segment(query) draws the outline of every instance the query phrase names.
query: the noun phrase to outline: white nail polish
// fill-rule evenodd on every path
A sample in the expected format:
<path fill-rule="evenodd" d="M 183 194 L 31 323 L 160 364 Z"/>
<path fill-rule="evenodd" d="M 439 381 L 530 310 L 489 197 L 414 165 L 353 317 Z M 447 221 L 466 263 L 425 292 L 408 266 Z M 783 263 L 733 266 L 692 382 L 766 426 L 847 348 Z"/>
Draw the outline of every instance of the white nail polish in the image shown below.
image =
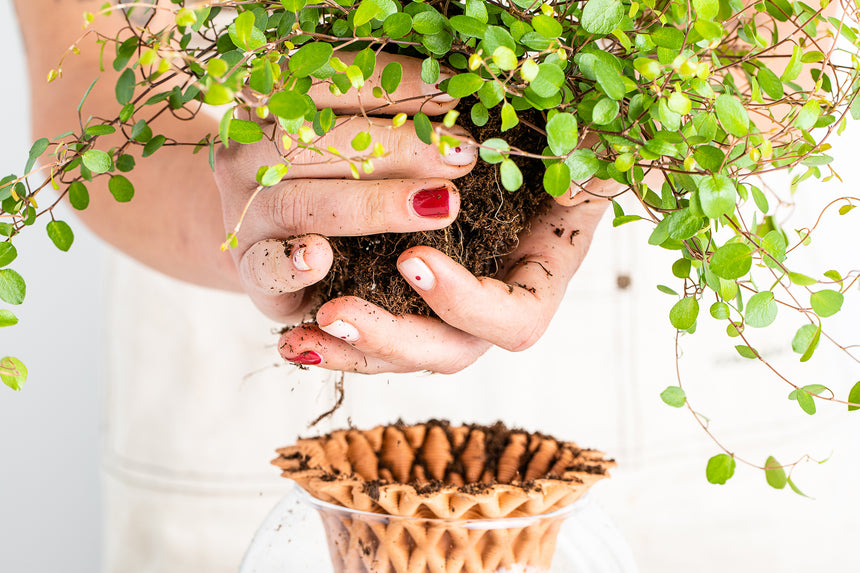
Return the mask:
<path fill-rule="evenodd" d="M 436 103 L 445 103 L 453 101 L 456 99 L 441 90 L 439 84 L 443 81 L 452 77 L 452 75 L 447 73 L 441 72 L 435 84 L 428 84 L 422 81 L 421 82 L 421 90 L 424 95 L 432 95 L 434 96 L 429 100 Z"/>
<path fill-rule="evenodd" d="M 461 144 L 455 147 L 451 147 L 442 157 L 443 162 L 449 165 L 456 166 L 464 166 L 472 164 L 476 160 L 477 154 L 477 148 L 472 145 Z"/>
<path fill-rule="evenodd" d="M 359 332 L 353 325 L 341 320 L 337 320 L 326 326 L 320 326 L 320 329 L 330 335 L 348 342 L 356 342 L 359 338 Z"/>
<path fill-rule="evenodd" d="M 403 261 L 398 265 L 401 272 L 412 285 L 422 290 L 430 290 L 435 286 L 436 282 L 435 277 L 428 266 L 420 258 L 414 257 Z"/>
<path fill-rule="evenodd" d="M 306 252 L 306 247 L 300 247 L 293 252 L 292 257 L 292 262 L 296 269 L 300 271 L 308 271 L 312 269 L 307 263 L 304 256 Z"/>

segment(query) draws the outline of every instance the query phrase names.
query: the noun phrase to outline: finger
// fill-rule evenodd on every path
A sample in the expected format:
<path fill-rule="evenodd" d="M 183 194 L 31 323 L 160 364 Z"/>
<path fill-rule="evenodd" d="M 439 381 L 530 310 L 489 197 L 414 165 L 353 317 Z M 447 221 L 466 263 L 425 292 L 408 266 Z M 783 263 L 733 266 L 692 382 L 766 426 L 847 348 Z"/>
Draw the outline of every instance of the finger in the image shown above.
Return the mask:
<path fill-rule="evenodd" d="M 306 294 L 301 290 L 323 279 L 330 269 L 333 258 L 331 247 L 323 237 L 316 235 L 307 235 L 290 240 L 267 239 L 254 244 L 241 255 L 239 262 L 239 277 L 245 291 L 262 312 L 276 321 L 287 322 L 294 318 L 294 313 L 304 304 Z"/>
<path fill-rule="evenodd" d="M 488 342 L 478 339 L 435 318 L 414 315 L 396 316 L 383 309 L 356 297 L 341 297 L 328 302 L 319 309 L 316 319 L 320 329 L 334 339 L 345 341 L 367 356 L 398 367 L 404 371 L 427 370 L 442 373 L 451 373 L 459 371 L 471 364 L 491 346 Z M 329 367 L 334 367 L 342 355 L 328 353 Z"/>
<path fill-rule="evenodd" d="M 522 237 L 520 245 L 510 258 L 511 262 L 503 270 L 505 281 L 484 277 L 476 278 L 466 269 L 438 251 L 429 247 L 415 247 L 404 252 L 398 260 L 398 269 L 443 321 L 456 328 L 509 350 L 518 351 L 530 347 L 543 334 L 563 295 L 569 280 L 583 259 L 590 244 L 590 238 L 605 209 L 606 202 L 569 208 L 554 205 L 549 212 L 534 221 L 532 232 Z"/>
<path fill-rule="evenodd" d="M 363 373 L 397 372 L 401 371 L 399 366 L 388 363 L 381 359 L 366 356 L 360 351 L 344 341 L 335 339 L 321 331 L 315 324 L 302 324 L 283 333 L 278 344 L 279 353 L 285 360 L 294 364 L 305 366 L 316 366 L 325 369 Z"/>
<path fill-rule="evenodd" d="M 438 88 L 438 83 L 454 75 L 446 69 L 441 70 L 435 85 L 427 84 L 421 80 L 421 60 L 410 57 L 382 52 L 378 54 L 374 72 L 360 90 L 351 89 L 345 94 L 338 96 L 332 94 L 329 88 L 330 82 L 320 82 L 311 87 L 308 93 L 320 109 L 331 107 L 337 114 L 351 114 L 363 112 L 376 115 L 392 115 L 399 113 L 413 115 L 419 111 L 431 116 L 443 114 L 455 107 L 459 100 L 453 98 Z M 380 78 L 383 70 L 390 63 L 399 63 L 402 68 L 402 80 L 389 99 L 374 97 L 372 93 L 374 87 L 381 86 Z M 340 52 L 335 55 L 345 63 L 351 64 L 357 52 Z"/>
<path fill-rule="evenodd" d="M 307 178 L 353 178 L 353 172 L 349 160 L 358 165 L 368 156 L 374 144 L 381 143 L 386 153 L 383 157 L 371 158 L 373 172 L 362 172 L 361 179 L 378 179 L 440 177 L 455 179 L 466 175 L 475 164 L 478 155 L 476 146 L 465 143 L 472 139 L 466 130 L 458 127 L 450 130 L 462 136 L 462 144 L 451 147 L 443 156 L 435 145 L 428 145 L 418 139 L 411 121 L 395 129 L 390 119 L 366 118 L 359 116 L 339 118 L 335 128 L 313 142 L 313 148 L 325 151 L 321 153 L 295 144 L 291 150 L 285 150 L 277 136 L 274 143 L 265 139 L 257 143 L 242 145 L 233 144 L 228 148 L 219 150 L 216 163 L 229 164 L 235 178 L 249 183 L 255 180 L 260 167 L 282 164 L 285 157 L 291 163 L 286 177 L 290 179 Z M 360 132 L 370 133 L 370 143 L 360 151 L 353 149 L 353 141 Z M 334 155 L 330 151 L 333 147 L 341 155 Z"/>
<path fill-rule="evenodd" d="M 268 188 L 264 188 L 251 204 L 238 237 L 241 247 L 266 238 L 286 238 L 299 234 L 314 233 L 330 236 L 354 236 L 390 232 L 412 232 L 444 228 L 453 222 L 459 210 L 460 202 L 459 194 L 451 182 L 443 179 L 365 181 L 300 179 L 285 181 Z M 241 204 L 230 207 L 237 212 L 225 215 L 227 221 L 239 220 Z"/>

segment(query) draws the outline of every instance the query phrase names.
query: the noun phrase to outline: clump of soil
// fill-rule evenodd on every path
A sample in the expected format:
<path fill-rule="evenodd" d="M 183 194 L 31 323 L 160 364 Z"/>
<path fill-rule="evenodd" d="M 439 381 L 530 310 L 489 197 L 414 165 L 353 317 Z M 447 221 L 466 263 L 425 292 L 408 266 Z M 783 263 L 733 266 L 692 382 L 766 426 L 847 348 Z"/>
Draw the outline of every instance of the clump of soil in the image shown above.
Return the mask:
<path fill-rule="evenodd" d="M 466 176 L 454 181 L 461 195 L 460 212 L 455 222 L 446 229 L 408 234 L 387 234 L 329 239 L 334 252 L 334 261 L 331 272 L 317 287 L 321 301 L 348 295 L 357 296 L 398 315 L 407 314 L 433 315 L 432 311 L 396 270 L 396 261 L 400 254 L 412 247 L 422 245 L 436 248 L 464 266 L 475 276 L 493 276 L 499 271 L 502 257 L 514 250 L 518 243 L 518 235 L 527 229 L 530 220 L 542 210 L 548 197 L 542 187 L 542 167 L 541 160 L 511 156 L 523 174 L 523 185 L 516 192 L 508 192 L 501 184 L 497 167 L 479 159 L 473 170 Z M 523 122 L 502 134 L 500 117 L 494 113 L 484 126 L 479 127 L 470 122 L 470 109 L 475 100 L 468 98 L 459 103 L 460 124 L 468 130 L 476 141 L 481 142 L 493 137 L 502 137 L 514 148 L 537 154 L 543 151 L 542 138 Z M 544 121 L 539 111 L 529 110 L 520 113 L 520 117 L 533 125 L 544 126 Z"/>

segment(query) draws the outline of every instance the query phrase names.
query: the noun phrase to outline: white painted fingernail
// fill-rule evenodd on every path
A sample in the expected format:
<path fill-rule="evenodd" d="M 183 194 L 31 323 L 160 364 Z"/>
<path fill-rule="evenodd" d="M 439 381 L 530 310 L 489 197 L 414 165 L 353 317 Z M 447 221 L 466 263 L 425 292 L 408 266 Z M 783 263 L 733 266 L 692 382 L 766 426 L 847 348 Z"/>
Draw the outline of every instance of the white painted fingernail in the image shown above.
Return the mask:
<path fill-rule="evenodd" d="M 307 263 L 305 259 L 306 247 L 300 247 L 292 253 L 292 262 L 295 268 L 300 271 L 308 271 L 312 269 Z"/>
<path fill-rule="evenodd" d="M 454 76 L 446 72 L 440 72 L 439 76 L 435 84 L 428 84 L 422 81 L 421 86 L 422 93 L 425 95 L 432 95 L 430 101 L 437 103 L 445 103 L 453 101 L 457 99 L 442 91 L 439 86 L 441 82 Z"/>
<path fill-rule="evenodd" d="M 449 165 L 456 166 L 464 166 L 472 164 L 476 160 L 477 154 L 477 148 L 472 145 L 461 144 L 455 147 L 451 147 L 442 157 L 443 162 Z"/>
<path fill-rule="evenodd" d="M 356 342 L 359 338 L 359 332 L 355 327 L 347 322 L 341 320 L 337 320 L 326 326 L 320 326 L 320 329 L 330 335 L 348 342 Z"/>
<path fill-rule="evenodd" d="M 422 290 L 430 290 L 435 286 L 436 282 L 435 277 L 428 266 L 420 258 L 415 257 L 404 260 L 399 264 L 399 268 L 402 273 L 412 285 Z"/>

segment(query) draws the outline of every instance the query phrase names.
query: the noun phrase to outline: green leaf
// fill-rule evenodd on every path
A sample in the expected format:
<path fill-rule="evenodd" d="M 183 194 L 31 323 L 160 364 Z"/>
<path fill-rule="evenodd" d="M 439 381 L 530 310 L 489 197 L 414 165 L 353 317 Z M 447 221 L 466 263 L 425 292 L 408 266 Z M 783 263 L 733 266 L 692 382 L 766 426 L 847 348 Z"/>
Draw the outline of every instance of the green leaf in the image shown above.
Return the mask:
<path fill-rule="evenodd" d="M 263 134 L 260 125 L 252 121 L 233 119 L 229 128 L 229 138 L 241 144 L 248 144 L 258 142 L 263 138 Z"/>
<path fill-rule="evenodd" d="M 0 309 L 0 327 L 4 327 L 13 326 L 19 322 L 18 318 L 11 311 L 4 309 Z"/>
<path fill-rule="evenodd" d="M 693 6 L 699 18 L 705 20 L 711 20 L 715 19 L 719 11 L 719 4 L 718 0 L 693 0 Z"/>
<path fill-rule="evenodd" d="M 794 352 L 803 355 L 810 353 L 818 343 L 820 334 L 820 327 L 812 324 L 805 324 L 798 329 L 793 338 L 791 345 Z"/>
<path fill-rule="evenodd" d="M 501 181 L 506 190 L 511 191 L 515 191 L 521 187 L 523 180 L 522 173 L 515 163 L 510 159 L 504 159 L 500 166 Z"/>
<path fill-rule="evenodd" d="M 744 358 L 750 359 L 754 359 L 758 358 L 756 351 L 750 347 L 746 345 L 736 345 L 735 348 L 739 355 Z"/>
<path fill-rule="evenodd" d="M 575 117 L 569 113 L 557 113 L 546 123 L 547 142 L 553 154 L 561 156 L 566 154 L 575 148 L 578 142 L 578 129 Z M 594 161 L 597 161 L 595 156 Z"/>
<path fill-rule="evenodd" d="M 413 29 L 420 34 L 429 35 L 437 34 L 443 31 L 447 21 L 440 13 L 433 9 L 429 9 L 413 15 Z"/>
<path fill-rule="evenodd" d="M 572 180 L 579 181 L 587 179 L 594 175 L 600 169 L 600 161 L 591 149 L 577 149 L 566 158 L 564 162 L 569 168 Z"/>
<path fill-rule="evenodd" d="M 658 284 L 656 288 L 661 292 L 674 296 L 678 297 L 678 293 L 673 289 L 665 285 Z"/>
<path fill-rule="evenodd" d="M 605 94 L 616 101 L 623 99 L 626 92 L 626 88 L 622 77 L 612 66 L 598 65 L 594 68 L 594 72 L 598 85 Z"/>
<path fill-rule="evenodd" d="M 15 246 L 10 242 L 0 242 L 0 267 L 4 267 L 12 263 L 17 257 L 17 250 Z"/>
<path fill-rule="evenodd" d="M 488 12 L 484 0 L 466 0 L 465 15 L 476 19 L 484 23 L 488 22 Z"/>
<path fill-rule="evenodd" d="M 471 17 L 463 15 L 455 15 L 450 18 L 449 21 L 454 30 L 465 36 L 483 38 L 487 28 L 487 24 Z"/>
<path fill-rule="evenodd" d="M 480 157 L 486 162 L 492 164 L 500 163 L 505 159 L 505 155 L 510 151 L 510 147 L 506 141 L 496 138 L 485 140 L 479 149 Z"/>
<path fill-rule="evenodd" d="M 381 75 L 380 85 L 387 93 L 391 94 L 395 92 L 399 86 L 402 79 L 403 71 L 402 65 L 397 62 L 391 62 L 385 66 Z"/>
<path fill-rule="evenodd" d="M 480 127 L 484 125 L 488 122 L 489 118 L 489 114 L 487 108 L 480 102 L 476 102 L 471 108 L 470 112 L 470 116 L 471 120 L 475 125 Z"/>
<path fill-rule="evenodd" d="M 845 297 L 840 292 L 828 289 L 812 293 L 810 300 L 811 306 L 815 313 L 819 316 L 823 318 L 831 316 L 837 313 L 841 308 Z"/>
<path fill-rule="evenodd" d="M 376 61 L 376 56 L 375 51 L 369 48 L 365 48 L 357 53 L 352 64 L 357 66 L 361 71 L 365 80 L 367 80 L 372 76 L 375 69 Z"/>
<path fill-rule="evenodd" d="M 551 39 L 559 37 L 563 31 L 562 25 L 555 19 L 543 14 L 538 14 L 532 18 L 531 24 L 534 30 L 546 38 Z"/>
<path fill-rule="evenodd" d="M 412 29 L 412 17 L 408 14 L 400 12 L 389 15 L 383 22 L 383 30 L 386 35 L 393 39 L 398 39 L 403 37 L 410 33 Z"/>
<path fill-rule="evenodd" d="M 288 120 L 295 120 L 304 117 L 308 110 L 308 106 L 307 101 L 303 95 L 295 91 L 289 90 L 274 94 L 270 99 L 268 105 L 270 112 L 281 118 Z"/>
<path fill-rule="evenodd" d="M 742 137 L 748 134 L 749 118 L 747 112 L 740 101 L 736 97 L 726 94 L 717 97 L 715 101 L 715 107 L 717 115 L 719 121 L 727 132 L 737 137 Z"/>
<path fill-rule="evenodd" d="M 499 46 L 493 54 L 493 62 L 501 69 L 507 71 L 513 70 L 518 66 L 518 61 L 515 53 L 510 49 L 505 46 Z"/>
<path fill-rule="evenodd" d="M 18 305 L 24 301 L 26 294 L 26 284 L 23 278 L 15 271 L 11 269 L 0 269 L 0 299 L 9 304 Z"/>
<path fill-rule="evenodd" d="M 789 272 L 788 276 L 791 282 L 799 286 L 810 286 L 815 284 L 819 281 L 813 278 L 803 274 L 794 272 Z"/>
<path fill-rule="evenodd" d="M 856 405 L 848 405 L 848 411 L 854 411 L 860 409 L 860 381 L 858 381 L 852 388 L 849 393 L 847 401 L 853 404 L 858 404 Z"/>
<path fill-rule="evenodd" d="M 505 46 L 516 52 L 516 44 L 511 35 L 505 28 L 498 26 L 488 26 L 483 39 L 481 45 L 487 54 L 493 54 L 499 46 Z"/>
<path fill-rule="evenodd" d="M 451 97 L 460 98 L 468 96 L 478 91 L 485 81 L 479 75 L 472 73 L 465 73 L 453 76 L 448 82 L 446 90 Z"/>
<path fill-rule="evenodd" d="M 793 492 L 801 496 L 809 498 L 809 496 L 808 496 L 799 489 L 791 479 L 789 476 L 787 479 L 788 486 L 789 485 Z"/>
<path fill-rule="evenodd" d="M 239 15 L 228 28 L 228 33 L 233 44 L 245 51 L 254 51 L 266 44 L 266 38 L 264 33 L 259 29 L 255 27 L 255 22 L 256 18 L 254 12 L 250 11 L 246 11 Z"/>
<path fill-rule="evenodd" d="M 49 145 L 49 140 L 46 138 L 40 138 L 34 142 L 29 151 L 28 158 L 25 168 L 25 174 L 29 174 L 38 159 L 47 149 Z"/>
<path fill-rule="evenodd" d="M 355 12 L 353 22 L 355 27 L 363 26 L 365 24 L 371 21 L 380 11 L 380 7 L 374 0 L 362 0 L 362 1 L 358 8 Z"/>
<path fill-rule="evenodd" d="M 504 132 L 514 127 L 519 123 L 519 119 L 513 106 L 509 103 L 505 103 L 502 107 L 500 112 L 501 120 L 501 131 Z"/>
<path fill-rule="evenodd" d="M 306 4 L 306 0 L 281 0 L 281 3 L 287 11 L 292 12 L 297 12 L 303 8 Z"/>
<path fill-rule="evenodd" d="M 94 173 L 104 173 L 110 170 L 112 162 L 109 154 L 103 151 L 94 149 L 86 151 L 82 155 L 82 162 L 88 169 Z"/>
<path fill-rule="evenodd" d="M 264 166 L 259 169 L 257 175 L 257 180 L 260 185 L 267 187 L 275 185 L 281 181 L 288 171 L 288 165 L 282 163 L 272 166 Z"/>
<path fill-rule="evenodd" d="M 796 128 L 806 131 L 813 127 L 821 114 L 821 110 L 819 102 L 814 99 L 810 99 L 801 108 L 794 122 Z"/>
<path fill-rule="evenodd" d="M 752 296 L 747 303 L 745 315 L 745 321 L 748 326 L 756 328 L 763 328 L 768 326 L 773 323 L 778 313 L 778 306 L 771 291 L 762 291 Z"/>
<path fill-rule="evenodd" d="M 625 8 L 620 0 L 589 0 L 584 7 L 581 20 L 581 25 L 586 33 L 600 35 L 606 35 L 611 33 L 622 21 L 625 15 Z"/>
<path fill-rule="evenodd" d="M 437 59 L 431 58 L 427 58 L 422 62 L 421 71 L 421 78 L 424 83 L 431 84 L 436 84 L 438 80 L 440 71 L 440 65 Z"/>
<path fill-rule="evenodd" d="M 702 219 L 690 211 L 689 207 L 672 213 L 666 217 L 668 237 L 678 241 L 682 241 L 693 237 L 701 227 Z"/>
<path fill-rule="evenodd" d="M 798 388 L 790 393 L 789 399 L 796 400 L 803 411 L 810 415 L 814 415 L 816 412 L 816 405 L 814 399 L 809 392 L 804 388 Z"/>
<path fill-rule="evenodd" d="M 0 362 L 0 380 L 14 391 L 20 391 L 26 381 L 28 374 L 26 366 L 18 359 L 13 357 L 4 357 Z"/>
<path fill-rule="evenodd" d="M 693 156 L 697 163 L 702 167 L 713 172 L 719 171 L 725 159 L 725 154 L 717 147 L 709 145 L 702 145 L 695 149 Z"/>
<path fill-rule="evenodd" d="M 55 220 L 48 223 L 46 227 L 47 234 L 56 247 L 60 250 L 65 252 L 69 250 L 74 240 L 74 234 L 70 226 L 64 221 Z"/>
<path fill-rule="evenodd" d="M 537 75 L 528 86 L 540 97 L 547 98 L 557 94 L 565 80 L 564 72 L 556 65 L 549 63 L 539 64 L 539 70 Z"/>
<path fill-rule="evenodd" d="M 413 118 L 413 123 L 416 133 L 416 134 L 421 141 L 428 145 L 432 143 L 431 134 L 433 130 L 431 122 L 426 114 L 419 112 Z"/>
<path fill-rule="evenodd" d="M 289 59 L 288 66 L 293 75 L 300 78 L 309 76 L 327 64 L 333 53 L 333 48 L 330 44 L 323 42 L 312 42 L 304 45 L 295 52 Z M 363 5 L 369 3 L 364 0 Z"/>
<path fill-rule="evenodd" d="M 135 140 L 141 143 L 147 143 L 152 137 L 152 131 L 145 120 L 141 119 L 133 126 L 131 133 L 131 139 Z"/>
<path fill-rule="evenodd" d="M 109 135 L 116 132 L 116 130 L 113 126 L 104 124 L 95 124 L 97 125 L 92 125 L 86 128 L 85 134 L 91 136 Z"/>
<path fill-rule="evenodd" d="M 729 243 L 717 249 L 710 261 L 710 270 L 719 277 L 728 280 L 732 280 L 740 278 L 744 276 L 750 271 L 752 264 L 752 249 L 747 245 L 740 243 Z"/>
<path fill-rule="evenodd" d="M 772 487 L 776 489 L 783 489 L 787 483 L 787 477 L 785 472 L 781 465 L 773 456 L 769 456 L 766 461 L 765 466 L 765 475 L 767 483 Z"/>
<path fill-rule="evenodd" d="M 152 155 L 162 147 L 166 141 L 166 137 L 163 135 L 156 135 L 145 145 L 142 153 L 142 157 L 146 158 Z"/>
<path fill-rule="evenodd" d="M 592 119 L 595 124 L 600 125 L 605 125 L 609 123 L 617 117 L 619 112 L 619 104 L 615 100 L 608 98 L 602 98 L 597 102 L 592 111 Z"/>
<path fill-rule="evenodd" d="M 686 398 L 684 390 L 677 386 L 668 386 L 660 395 L 661 399 L 668 405 L 677 408 L 683 407 L 686 403 Z"/>
<path fill-rule="evenodd" d="M 371 141 L 371 134 L 365 130 L 361 132 L 357 133 L 351 142 L 351 146 L 357 151 L 362 151 L 366 149 L 370 145 Z"/>
<path fill-rule="evenodd" d="M 670 322 L 675 329 L 682 330 L 688 330 L 695 324 L 699 313 L 699 304 L 697 299 L 693 296 L 689 296 L 681 299 L 675 303 L 670 311 L 669 316 Z"/>
<path fill-rule="evenodd" d="M 118 79 L 115 88 L 115 94 L 117 102 L 121 105 L 125 105 L 130 103 L 132 98 L 136 81 L 134 73 L 132 69 L 126 68 Z"/>
<path fill-rule="evenodd" d="M 724 320 L 730 318 L 730 308 L 725 302 L 719 301 L 712 304 L 709 310 L 710 313 L 713 318 L 719 320 Z"/>
<path fill-rule="evenodd" d="M 544 172 L 543 183 L 544 188 L 551 196 L 558 197 L 568 192 L 571 181 L 569 168 L 563 163 L 553 163 L 547 167 L 545 174 Z"/>
<path fill-rule="evenodd" d="M 703 178 L 699 185 L 699 197 L 702 209 L 706 216 L 712 219 L 717 219 L 724 215 L 730 214 L 734 209 L 737 196 L 735 186 L 729 178 L 721 174 L 708 176 Z"/>
<path fill-rule="evenodd" d="M 724 453 L 713 456 L 709 459 L 706 470 L 706 476 L 709 483 L 723 485 L 733 476 L 736 466 L 735 459 L 729 455 Z"/>
<path fill-rule="evenodd" d="M 117 202 L 128 202 L 134 197 L 134 188 L 131 182 L 125 177 L 121 175 L 113 175 L 108 182 L 109 190 Z"/>
<path fill-rule="evenodd" d="M 780 100 L 784 95 L 784 89 L 781 81 L 778 76 L 767 67 L 763 67 L 759 69 L 757 76 L 758 81 L 761 87 L 770 98 L 774 100 Z"/>
<path fill-rule="evenodd" d="M 799 46 L 795 45 L 792 51 L 792 55 L 786 67 L 781 76 L 781 80 L 784 82 L 790 82 L 796 79 L 801 73 L 803 65 L 801 60 L 803 53 L 803 49 Z"/>

